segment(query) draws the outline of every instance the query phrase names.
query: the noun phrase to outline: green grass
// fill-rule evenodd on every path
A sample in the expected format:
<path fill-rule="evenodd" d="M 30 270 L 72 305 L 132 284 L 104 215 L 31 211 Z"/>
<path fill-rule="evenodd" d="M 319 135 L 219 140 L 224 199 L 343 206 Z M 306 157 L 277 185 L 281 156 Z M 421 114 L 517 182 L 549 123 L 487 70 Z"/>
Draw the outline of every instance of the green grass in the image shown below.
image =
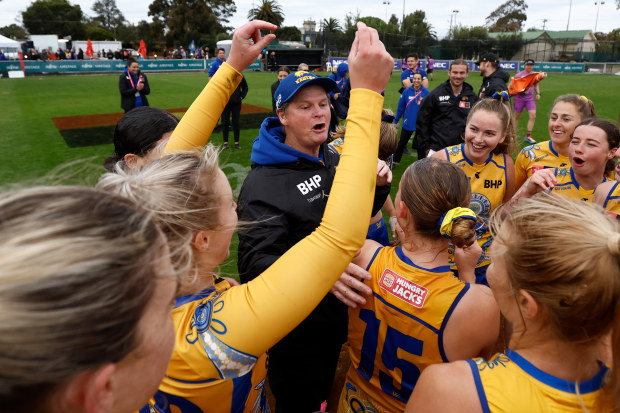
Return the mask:
<path fill-rule="evenodd" d="M 69 147 L 50 119 L 56 117 L 121 112 L 118 88 L 118 75 L 83 75 L 79 76 L 40 76 L 21 79 L 0 79 L 0 92 L 1 111 L 0 120 L 0 185 L 17 184 L 34 181 L 50 182 L 41 178 L 54 172 L 54 183 L 59 175 L 62 182 L 81 182 L 92 183 L 103 170 L 99 165 L 114 151 L 111 144 L 82 147 Z M 551 73 L 540 85 L 542 99 L 538 103 L 538 116 L 534 130 L 534 137 L 539 140 L 548 140 L 547 119 L 553 101 L 559 94 L 570 93 L 584 94 L 594 101 L 598 116 L 616 120 L 619 114 L 616 91 L 620 90 L 620 76 Z M 206 73 L 153 74 L 148 74 L 151 91 L 149 101 L 152 106 L 163 108 L 188 107 L 207 82 Z M 249 169 L 251 143 L 258 133 L 258 129 L 243 129 L 241 133 L 242 151 L 230 150 L 223 152 L 221 156 L 225 172 L 229 175 L 233 189 L 238 191 L 245 175 Z M 249 85 L 249 94 L 244 102 L 271 109 L 270 85 L 277 79 L 274 73 L 250 72 L 245 74 Z M 400 72 L 394 72 L 386 89 L 385 106 L 396 110 L 399 95 Z M 394 183 L 398 181 L 405 169 L 416 158 L 405 156 L 394 172 Z M 431 90 L 447 78 L 447 71 L 435 71 L 435 81 L 429 83 Z M 227 265 L 222 272 L 235 273 L 236 243 Z M 479 73 L 474 71 L 468 80 L 476 92 L 482 82 Z M 518 130 L 520 145 L 525 134 L 527 116 L 522 114 Z M 221 133 L 215 132 L 211 142 L 221 144 Z M 59 172 L 55 169 L 66 164 L 70 164 Z M 393 185 L 393 196 L 397 188 Z"/>

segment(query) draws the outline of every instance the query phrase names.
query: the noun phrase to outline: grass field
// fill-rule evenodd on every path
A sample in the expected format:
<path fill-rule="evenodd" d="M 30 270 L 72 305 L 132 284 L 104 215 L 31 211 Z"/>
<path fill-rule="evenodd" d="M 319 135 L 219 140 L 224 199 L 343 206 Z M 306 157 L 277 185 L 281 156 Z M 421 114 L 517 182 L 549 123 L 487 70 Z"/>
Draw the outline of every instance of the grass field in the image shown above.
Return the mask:
<path fill-rule="evenodd" d="M 84 115 L 96 115 L 121 112 L 118 88 L 118 75 L 83 75 L 79 76 L 44 76 L 0 80 L 0 100 L 1 104 L 0 127 L 2 135 L 0 142 L 0 185 L 58 182 L 58 176 L 63 183 L 93 183 L 103 171 L 101 164 L 113 151 L 112 145 L 98 139 L 93 145 L 86 130 L 84 138 L 88 146 L 69 146 L 51 118 Z M 594 101 L 599 116 L 614 119 L 618 117 L 620 110 L 616 93 L 620 88 L 620 76 L 551 73 L 541 84 L 542 99 L 538 104 L 538 117 L 533 136 L 539 140 L 547 140 L 547 117 L 554 98 L 563 93 L 576 93 L 586 95 Z M 152 106 L 168 109 L 188 107 L 204 86 L 207 79 L 204 73 L 154 74 L 148 74 L 151 90 L 149 101 Z M 221 154 L 225 172 L 229 175 L 233 189 L 237 191 L 249 169 L 251 144 L 259 131 L 255 128 L 242 130 L 241 139 L 242 151 L 230 150 Z M 244 102 L 271 109 L 270 85 L 277 79 L 274 73 L 250 72 L 245 74 L 249 85 L 249 94 Z M 394 72 L 386 89 L 386 106 L 396 110 L 399 94 L 400 72 Z M 416 158 L 405 156 L 394 172 L 394 182 L 398 182 L 407 165 Z M 231 258 L 221 271 L 235 274 L 236 247 L 233 243 Z M 468 81 L 477 92 L 481 82 L 479 72 L 472 72 Z M 431 89 L 447 78 L 447 72 L 437 70 Z M 521 118 L 518 134 L 521 147 L 527 119 L 525 113 Z M 103 141 L 112 142 L 111 126 L 104 130 Z M 221 144 L 221 133 L 216 132 L 211 142 Z M 60 173 L 55 169 L 68 164 Z M 52 178 L 41 179 L 54 171 Z M 93 129 L 92 134 L 103 132 Z M 397 188 L 393 185 L 393 196 Z"/>

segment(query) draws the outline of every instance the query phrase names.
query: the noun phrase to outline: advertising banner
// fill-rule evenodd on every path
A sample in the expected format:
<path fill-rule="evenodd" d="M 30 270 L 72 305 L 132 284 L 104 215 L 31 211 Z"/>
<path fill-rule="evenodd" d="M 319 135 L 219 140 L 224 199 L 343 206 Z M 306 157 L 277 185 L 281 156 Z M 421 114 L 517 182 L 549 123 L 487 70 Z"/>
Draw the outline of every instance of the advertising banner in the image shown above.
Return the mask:
<path fill-rule="evenodd" d="M 557 72 L 585 72 L 585 63 L 575 63 L 553 62 L 538 62 L 534 64 L 534 71 Z M 519 66 L 519 70 L 524 70 L 524 64 L 520 62 Z"/>

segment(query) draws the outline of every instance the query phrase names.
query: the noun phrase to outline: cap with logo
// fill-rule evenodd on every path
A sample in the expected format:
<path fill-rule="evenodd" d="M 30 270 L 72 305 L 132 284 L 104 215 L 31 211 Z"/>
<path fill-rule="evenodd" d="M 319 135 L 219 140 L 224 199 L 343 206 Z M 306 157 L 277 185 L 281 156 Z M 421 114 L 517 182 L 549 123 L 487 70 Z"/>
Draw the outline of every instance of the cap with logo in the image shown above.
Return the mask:
<path fill-rule="evenodd" d="M 481 62 L 486 62 L 499 63 L 500 61 L 497 55 L 496 55 L 492 53 L 486 53 L 481 56 L 481 58 L 475 63 L 479 66 Z"/>
<path fill-rule="evenodd" d="M 280 109 L 283 104 L 293 98 L 293 97 L 301 88 L 312 85 L 317 85 L 323 87 L 328 92 L 338 93 L 340 90 L 335 81 L 329 78 L 316 76 L 315 74 L 305 71 L 297 71 L 284 78 L 281 82 L 275 93 L 274 97 L 276 104 L 276 109 Z"/>
<path fill-rule="evenodd" d="M 534 65 L 535 63 L 533 59 L 526 59 L 524 62 L 525 65 Z"/>

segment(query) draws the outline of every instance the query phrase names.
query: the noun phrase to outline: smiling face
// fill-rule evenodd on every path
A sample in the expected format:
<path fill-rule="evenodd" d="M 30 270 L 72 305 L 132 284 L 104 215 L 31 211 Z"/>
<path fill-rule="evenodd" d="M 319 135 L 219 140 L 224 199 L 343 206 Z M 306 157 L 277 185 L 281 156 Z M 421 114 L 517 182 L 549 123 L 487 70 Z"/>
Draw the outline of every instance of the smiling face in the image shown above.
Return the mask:
<path fill-rule="evenodd" d="M 285 144 L 299 151 L 312 156 L 318 156 L 320 145 L 326 141 L 328 133 L 328 128 L 331 117 L 328 95 L 323 87 L 316 85 L 309 85 L 299 90 L 289 102 L 285 110 L 278 109 L 277 114 L 281 123 L 284 127 L 286 136 Z"/>
<path fill-rule="evenodd" d="M 450 83 L 453 88 L 460 88 L 463 84 L 468 75 L 468 69 L 467 65 L 453 65 L 448 71 Z"/>
<path fill-rule="evenodd" d="M 285 71 L 279 71 L 278 74 L 278 81 L 281 81 L 289 75 L 290 74 Z"/>
<path fill-rule="evenodd" d="M 139 71 L 139 63 L 135 62 L 132 62 L 128 68 L 129 71 L 135 74 L 137 74 Z"/>
<path fill-rule="evenodd" d="M 548 124 L 548 129 L 550 138 L 554 146 L 563 147 L 567 147 L 570 142 L 572 134 L 575 128 L 582 120 L 581 116 L 576 107 L 572 103 L 560 101 L 552 108 Z"/>
<path fill-rule="evenodd" d="M 526 64 L 524 67 L 526 72 L 529 73 L 533 72 L 534 64 Z"/>
<path fill-rule="evenodd" d="M 475 163 L 480 164 L 485 162 L 488 158 L 490 153 L 496 148 L 498 144 L 504 141 L 506 134 L 501 120 L 498 115 L 492 112 L 484 110 L 477 110 L 470 118 L 466 126 L 465 133 L 465 154 Z"/>
<path fill-rule="evenodd" d="M 614 157 L 617 148 L 609 148 L 606 132 L 596 126 L 588 125 L 581 125 L 575 129 L 569 147 L 569 157 L 572 167 L 576 174 L 583 175 L 600 177 L 602 181 L 607 161 Z"/>
<path fill-rule="evenodd" d="M 217 54 L 217 56 L 220 60 L 224 60 L 225 58 L 225 51 L 223 50 L 219 50 Z"/>
<path fill-rule="evenodd" d="M 422 84 L 422 75 L 418 73 L 415 73 L 413 77 L 413 85 L 415 89 L 419 89 Z"/>
<path fill-rule="evenodd" d="M 406 61 L 407 65 L 410 70 L 414 70 L 417 67 L 418 61 L 419 60 L 414 57 L 408 57 Z"/>

